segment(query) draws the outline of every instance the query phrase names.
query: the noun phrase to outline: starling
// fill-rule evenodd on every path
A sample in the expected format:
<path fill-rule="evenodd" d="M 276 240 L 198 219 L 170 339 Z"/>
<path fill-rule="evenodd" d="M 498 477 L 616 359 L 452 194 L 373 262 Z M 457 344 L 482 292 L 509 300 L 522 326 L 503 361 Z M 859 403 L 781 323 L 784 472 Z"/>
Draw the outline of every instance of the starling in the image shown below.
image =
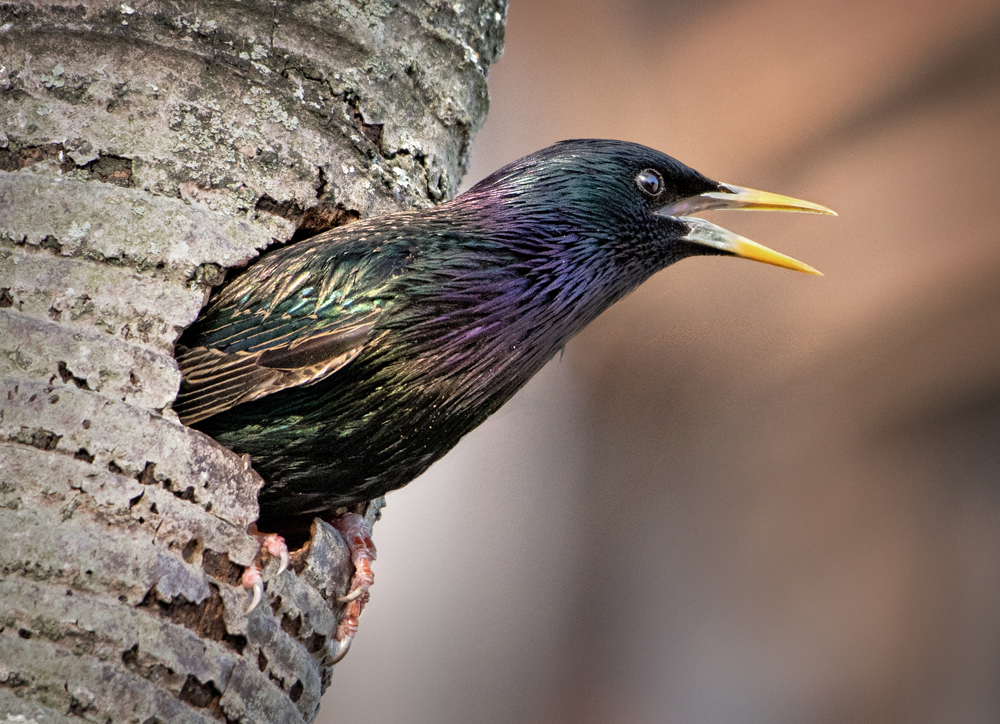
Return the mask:
<path fill-rule="evenodd" d="M 460 196 L 432 208 L 362 220 L 268 252 L 217 288 L 196 322 L 180 337 L 176 353 L 184 378 L 175 407 L 183 422 L 208 434 L 237 453 L 248 454 L 265 481 L 260 497 L 260 530 L 306 530 L 315 516 L 380 496 L 415 479 L 506 401 L 585 325 L 660 269 L 686 257 L 704 255 L 740 256 L 814 274 L 818 271 L 690 214 L 711 209 L 762 209 L 830 213 L 824 206 L 713 181 L 663 153 L 636 144 L 610 140 L 563 140 L 500 169 Z"/>

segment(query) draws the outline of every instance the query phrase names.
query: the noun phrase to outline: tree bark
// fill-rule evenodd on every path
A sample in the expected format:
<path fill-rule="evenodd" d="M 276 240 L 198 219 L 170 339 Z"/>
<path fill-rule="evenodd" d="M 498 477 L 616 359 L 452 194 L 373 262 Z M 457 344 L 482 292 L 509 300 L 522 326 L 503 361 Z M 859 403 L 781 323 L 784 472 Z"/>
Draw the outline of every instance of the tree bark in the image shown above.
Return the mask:
<path fill-rule="evenodd" d="M 181 382 L 172 346 L 229 268 L 247 263 L 272 242 L 297 239 L 363 216 L 432 204 L 454 193 L 468 162 L 469 145 L 487 110 L 486 72 L 501 50 L 507 0 L 365 2 L 149 1 L 62 5 L 38 0 L 0 5 L 0 713 L 39 722 L 312 722 L 331 674 L 332 637 L 351 568 L 340 534 L 321 521 L 288 572 L 276 577 L 273 561 L 265 570 L 266 600 L 248 617 L 240 576 L 258 548 L 245 529 L 256 517 L 260 478 L 239 457 L 179 422 L 170 407 Z"/>

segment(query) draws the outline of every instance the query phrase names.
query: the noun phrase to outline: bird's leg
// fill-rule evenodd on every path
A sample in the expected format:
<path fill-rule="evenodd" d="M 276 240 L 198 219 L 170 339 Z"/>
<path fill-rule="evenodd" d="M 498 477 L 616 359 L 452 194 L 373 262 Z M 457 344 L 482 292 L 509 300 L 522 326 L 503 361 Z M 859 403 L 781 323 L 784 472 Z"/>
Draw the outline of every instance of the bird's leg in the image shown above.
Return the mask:
<path fill-rule="evenodd" d="M 360 514 L 348 512 L 333 518 L 330 522 L 342 535 L 349 548 L 354 569 L 348 593 L 337 600 L 348 605 L 333 637 L 341 644 L 338 660 L 344 655 L 357 630 L 359 617 L 364 606 L 369 599 L 369 589 L 375 580 L 370 564 L 376 557 L 375 547 L 365 525 L 365 520 Z"/>
<path fill-rule="evenodd" d="M 252 599 L 246 611 L 247 615 L 254 610 L 261 600 L 263 593 L 263 586 L 261 553 L 265 552 L 270 556 L 279 558 L 280 563 L 278 572 L 279 576 L 288 566 L 289 560 L 289 554 L 287 546 L 283 537 L 273 533 L 264 534 L 257 531 L 256 524 L 252 523 L 248 529 L 248 533 L 257 539 L 260 545 L 260 550 L 252 563 L 244 572 L 242 579 L 243 587 L 252 592 Z"/>

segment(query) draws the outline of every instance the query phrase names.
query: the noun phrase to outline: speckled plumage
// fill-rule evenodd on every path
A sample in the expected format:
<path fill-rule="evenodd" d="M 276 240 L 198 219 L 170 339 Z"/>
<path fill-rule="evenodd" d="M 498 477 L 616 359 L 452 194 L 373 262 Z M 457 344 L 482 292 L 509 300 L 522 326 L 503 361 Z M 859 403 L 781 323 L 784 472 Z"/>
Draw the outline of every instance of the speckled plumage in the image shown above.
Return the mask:
<path fill-rule="evenodd" d="M 177 350 L 185 381 L 176 406 L 183 420 L 239 453 L 247 453 L 267 483 L 260 494 L 262 529 L 300 524 L 321 511 L 382 495 L 411 481 L 504 403 L 588 322 L 659 269 L 688 255 L 726 253 L 682 239 L 688 227 L 675 217 L 654 213 L 670 203 L 724 188 L 666 155 L 638 145 L 614 141 L 565 141 L 507 166 L 453 200 L 433 208 L 360 221 L 269 252 L 218 289 L 195 324 L 184 333 Z M 655 199 L 637 189 L 636 174 L 647 168 L 658 169 L 665 188 Z"/>

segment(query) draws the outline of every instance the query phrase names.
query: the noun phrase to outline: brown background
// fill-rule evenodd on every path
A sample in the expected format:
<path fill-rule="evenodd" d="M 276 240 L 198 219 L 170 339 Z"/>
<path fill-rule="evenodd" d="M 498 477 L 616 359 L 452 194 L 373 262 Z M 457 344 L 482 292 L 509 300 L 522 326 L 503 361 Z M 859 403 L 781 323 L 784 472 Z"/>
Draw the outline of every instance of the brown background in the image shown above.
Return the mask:
<path fill-rule="evenodd" d="M 718 180 L 803 197 L 837 209 L 839 217 L 718 212 L 712 220 L 822 269 L 822 279 L 734 259 L 692 259 L 661 273 L 591 326 L 519 396 L 413 486 L 391 495 L 377 535 L 376 585 L 352 653 L 338 669 L 319 720 L 332 723 L 739 723 L 1000 722 L 1000 5 L 996 2 L 719 0 L 697 3 L 645 0 L 515 0 L 510 10 L 505 56 L 490 76 L 493 110 L 475 146 L 471 183 L 502 164 L 565 137 L 614 137 L 656 146 Z"/>

